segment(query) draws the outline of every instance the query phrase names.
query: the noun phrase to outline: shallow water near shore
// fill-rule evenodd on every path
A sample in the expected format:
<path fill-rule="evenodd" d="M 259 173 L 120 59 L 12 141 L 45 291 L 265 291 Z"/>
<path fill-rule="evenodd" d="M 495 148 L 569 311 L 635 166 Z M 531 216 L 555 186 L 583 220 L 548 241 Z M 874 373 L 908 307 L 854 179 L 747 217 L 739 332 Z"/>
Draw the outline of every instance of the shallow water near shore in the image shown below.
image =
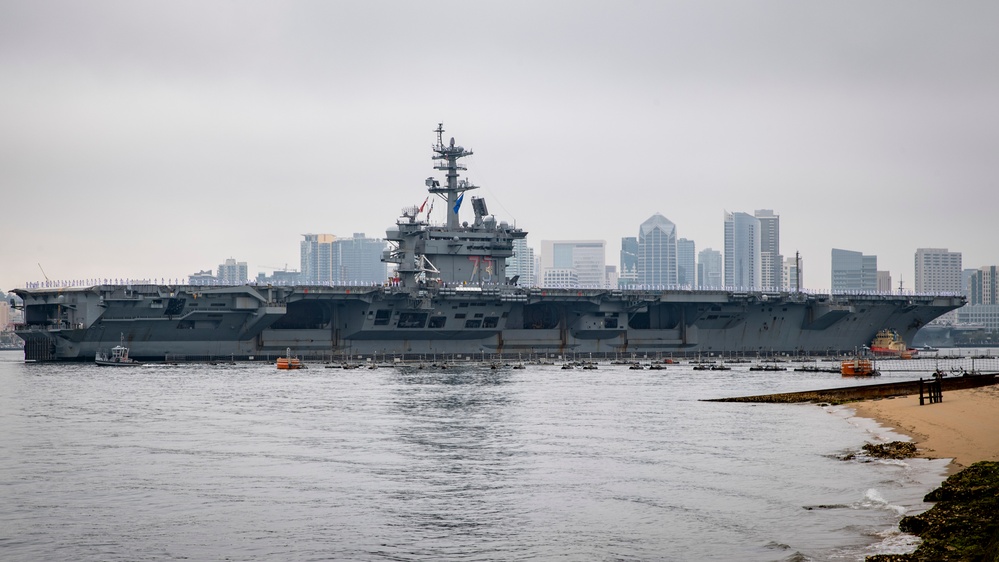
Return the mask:
<path fill-rule="evenodd" d="M 868 461 L 840 459 L 868 442 L 901 438 L 844 407 L 701 402 L 708 398 L 846 386 L 863 382 L 828 373 L 749 371 L 749 364 L 735 364 L 730 371 L 695 371 L 687 364 L 640 371 L 604 362 L 596 371 L 532 365 L 522 370 L 471 365 L 443 370 L 409 368 L 325 369 L 320 363 L 299 371 L 280 371 L 264 363 L 161 365 L 126 369 L 77 364 L 24 364 L 16 351 L 0 355 L 0 559 L 144 560 L 185 558 L 203 560 L 595 560 L 862 560 L 866 554 L 911 551 L 915 540 L 896 531 L 900 516 L 929 508 L 920 499 L 943 480 L 947 460 Z M 894 362 L 901 366 L 870 382 L 915 379 L 917 362 Z"/>

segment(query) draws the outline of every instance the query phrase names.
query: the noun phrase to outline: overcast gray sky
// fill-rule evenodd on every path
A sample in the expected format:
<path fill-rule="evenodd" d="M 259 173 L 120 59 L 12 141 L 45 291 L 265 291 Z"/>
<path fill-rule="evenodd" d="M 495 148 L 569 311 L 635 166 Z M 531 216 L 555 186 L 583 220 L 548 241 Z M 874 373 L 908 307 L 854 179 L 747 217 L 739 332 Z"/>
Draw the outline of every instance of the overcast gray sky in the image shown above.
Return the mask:
<path fill-rule="evenodd" d="M 251 275 L 278 265 L 297 269 L 301 233 L 383 236 L 403 207 L 423 202 L 436 123 L 476 154 L 467 160 L 468 174 L 499 219 L 517 223 L 537 250 L 542 239 L 606 239 L 608 264 L 617 264 L 621 237 L 637 235 L 640 223 L 659 211 L 701 248 L 723 249 L 723 213 L 770 208 L 781 216 L 781 252 L 802 252 L 807 288 L 828 289 L 832 247 L 878 255 L 878 266 L 911 289 L 915 248 L 939 247 L 962 252 L 965 268 L 999 264 L 999 39 L 997 2 L 661 2 L 450 2 L 259 2 L 0 1 L 0 180 L 4 204 L 0 290 L 42 279 L 39 263 L 50 279 L 183 277 L 231 258 L 248 262 Z"/>

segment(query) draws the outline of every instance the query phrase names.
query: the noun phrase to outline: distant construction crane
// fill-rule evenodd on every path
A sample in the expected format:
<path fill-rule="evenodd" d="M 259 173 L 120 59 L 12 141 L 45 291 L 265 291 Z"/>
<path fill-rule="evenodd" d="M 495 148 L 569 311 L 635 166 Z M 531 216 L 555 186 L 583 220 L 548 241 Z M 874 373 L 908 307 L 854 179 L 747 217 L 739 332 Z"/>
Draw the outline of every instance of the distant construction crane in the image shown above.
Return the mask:
<path fill-rule="evenodd" d="M 283 267 L 277 266 L 262 265 L 258 265 L 257 267 L 270 269 L 276 271 L 286 272 L 293 271 L 288 268 L 287 262 Z"/>

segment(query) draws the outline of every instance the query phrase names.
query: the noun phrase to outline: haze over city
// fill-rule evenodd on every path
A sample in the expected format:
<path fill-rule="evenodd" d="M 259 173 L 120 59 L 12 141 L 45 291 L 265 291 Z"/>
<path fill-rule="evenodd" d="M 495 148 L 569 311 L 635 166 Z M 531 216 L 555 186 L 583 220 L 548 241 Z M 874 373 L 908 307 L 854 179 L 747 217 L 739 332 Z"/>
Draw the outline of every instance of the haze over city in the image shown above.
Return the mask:
<path fill-rule="evenodd" d="M 878 267 L 911 289 L 915 249 L 930 247 L 962 252 L 965 269 L 996 263 L 999 131 L 999 37 L 994 32 L 999 6 L 987 3 L 594 2 L 366 3 L 173 2 L 169 4 L 56 1 L 5 3 L 0 22 L 0 175 L 5 205 L 0 285 L 4 291 L 47 276 L 54 279 L 111 278 L 182 278 L 231 258 L 249 263 L 250 274 L 297 265 L 301 234 L 315 232 L 382 237 L 404 207 L 423 203 L 436 124 L 476 154 L 464 162 L 493 214 L 530 232 L 528 243 L 537 250 L 542 240 L 605 239 L 608 264 L 617 265 L 621 237 L 637 235 L 640 224 L 658 211 L 677 225 L 677 236 L 694 240 L 698 249 L 723 249 L 723 213 L 771 208 L 780 216 L 782 254 L 802 253 L 806 288 L 828 289 L 832 247 L 878 255 Z M 444 221 L 441 205 L 431 220 Z"/>

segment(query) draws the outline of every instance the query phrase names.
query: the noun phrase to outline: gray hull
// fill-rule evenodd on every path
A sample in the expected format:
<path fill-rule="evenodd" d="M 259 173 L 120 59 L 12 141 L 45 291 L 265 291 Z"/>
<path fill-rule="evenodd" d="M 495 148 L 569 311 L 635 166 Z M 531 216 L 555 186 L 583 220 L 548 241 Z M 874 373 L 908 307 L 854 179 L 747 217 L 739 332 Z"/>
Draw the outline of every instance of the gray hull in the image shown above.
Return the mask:
<path fill-rule="evenodd" d="M 718 291 L 638 291 L 527 289 L 508 286 L 458 287 L 286 287 L 102 286 L 80 289 L 16 290 L 24 301 L 25 321 L 16 331 L 25 341 L 26 361 L 88 360 L 124 339 L 132 357 L 144 361 L 236 359 L 272 360 L 290 350 L 298 356 L 321 358 L 372 355 L 414 358 L 439 354 L 528 356 L 536 354 L 593 354 L 598 357 L 625 354 L 817 354 L 852 352 L 868 344 L 880 328 L 895 329 L 907 342 L 929 321 L 964 304 L 961 297 L 880 295 L 837 296 L 796 293 L 737 293 Z"/>

